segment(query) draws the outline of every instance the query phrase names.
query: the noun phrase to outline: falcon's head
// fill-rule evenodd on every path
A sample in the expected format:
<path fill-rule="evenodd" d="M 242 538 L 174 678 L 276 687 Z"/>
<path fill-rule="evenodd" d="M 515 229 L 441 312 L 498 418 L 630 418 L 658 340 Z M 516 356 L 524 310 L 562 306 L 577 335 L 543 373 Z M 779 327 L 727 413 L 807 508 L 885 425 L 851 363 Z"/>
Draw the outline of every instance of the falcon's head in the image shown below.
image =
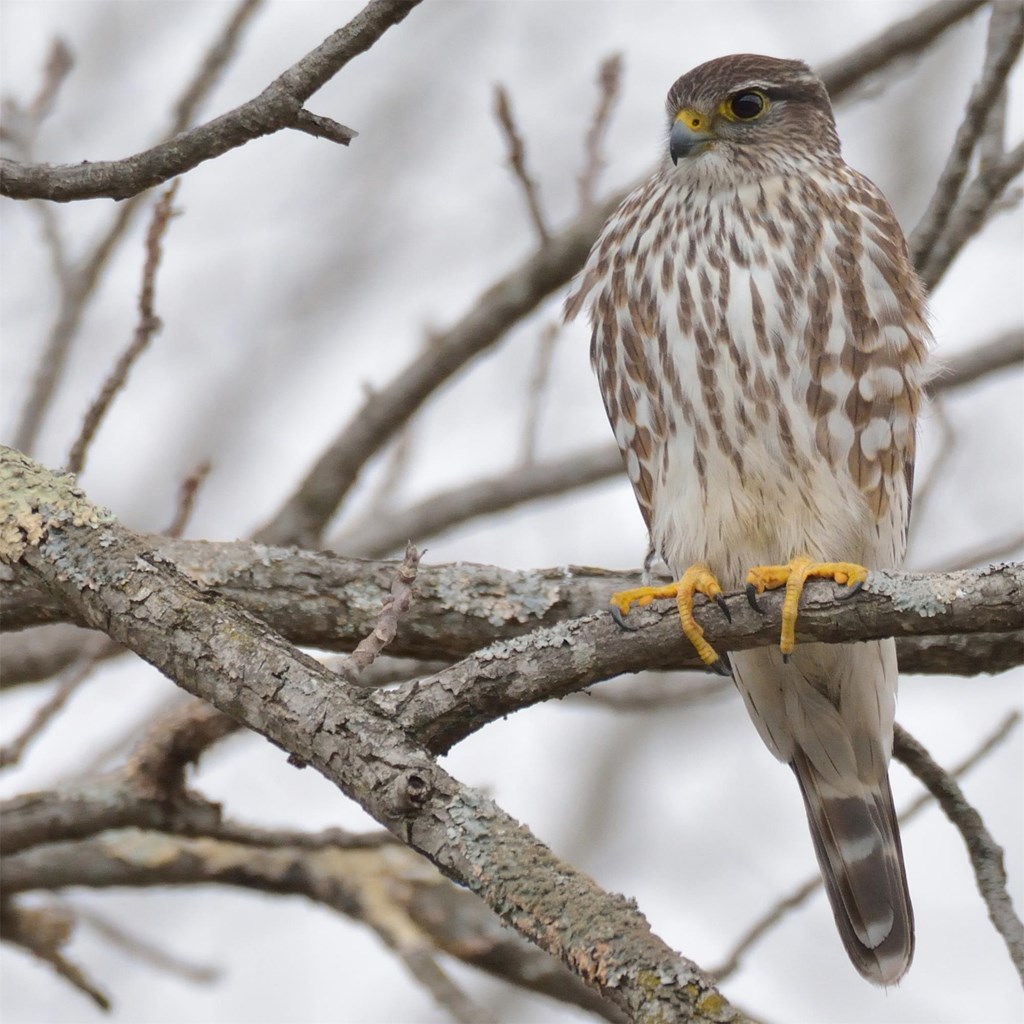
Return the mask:
<path fill-rule="evenodd" d="M 805 162 L 835 161 L 841 154 L 829 97 L 821 80 L 803 62 L 750 54 L 740 54 L 710 60 L 677 79 L 666 98 L 669 123 L 669 154 L 674 164 L 712 153 L 724 158 L 725 163 L 762 173 Z"/>

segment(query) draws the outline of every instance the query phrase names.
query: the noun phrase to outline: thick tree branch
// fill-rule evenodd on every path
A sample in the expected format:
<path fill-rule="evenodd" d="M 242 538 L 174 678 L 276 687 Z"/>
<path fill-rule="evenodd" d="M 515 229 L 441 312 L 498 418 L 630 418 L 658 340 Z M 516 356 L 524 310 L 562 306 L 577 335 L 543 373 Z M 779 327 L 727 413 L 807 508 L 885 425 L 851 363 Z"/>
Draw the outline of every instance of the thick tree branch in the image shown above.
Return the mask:
<path fill-rule="evenodd" d="M 572 625 L 585 649 L 600 643 L 609 656 L 608 670 L 701 668 L 698 658 L 678 634 L 678 621 L 669 607 L 640 614 L 637 622 L 658 621 L 658 627 L 642 631 L 643 640 L 616 630 L 606 616 L 592 614 L 606 607 L 611 592 L 640 585 L 640 574 L 571 566 L 523 571 L 466 563 L 419 567 L 413 605 L 403 617 L 388 653 L 403 657 L 456 660 L 497 642 L 508 642 L 540 628 L 555 629 L 568 620 L 592 617 Z M 146 536 L 145 544 L 202 585 L 240 604 L 296 644 L 348 652 L 375 627 L 382 602 L 388 597 L 398 562 L 378 562 L 236 542 L 215 543 Z M 872 602 L 871 635 L 898 635 L 902 670 L 970 674 L 999 671 L 1021 662 L 1018 567 L 933 577 L 897 576 L 906 594 L 932 585 L 947 592 L 964 585 L 972 598 L 959 601 L 952 617 L 924 619 L 875 595 L 837 601 L 830 583 L 809 584 L 800 627 L 818 639 L 866 639 L 866 606 Z M 41 589 L 22 568 L 0 566 L 0 609 L 6 629 L 71 619 L 74 613 Z M 735 621 L 731 627 L 717 611 L 698 608 L 698 620 L 725 650 L 774 641 L 782 597 L 766 594 L 767 619 L 756 616 L 739 594 L 728 600 Z M 599 658 L 590 661 L 598 679 L 606 678 Z M 550 642 L 539 635 L 530 641 L 539 649 Z M 829 636 L 832 624 L 843 632 Z M 979 591 L 976 580 L 988 581 Z"/>
<path fill-rule="evenodd" d="M 258 96 L 230 112 L 141 153 L 121 160 L 61 165 L 24 165 L 8 159 L 0 160 L 0 194 L 17 199 L 37 198 L 60 202 L 99 198 L 125 199 L 187 171 L 253 139 L 293 126 L 307 132 L 311 126 L 302 105 L 352 59 L 370 48 L 387 29 L 401 21 L 420 0 L 373 0 L 353 19 L 281 75 Z M 337 131 L 320 133 L 343 142 Z"/>
<path fill-rule="evenodd" d="M 20 560 L 55 594 L 88 622 L 149 661 L 185 689 L 262 734 L 320 772 L 404 842 L 432 860 L 443 872 L 480 895 L 509 925 L 553 955 L 637 1021 L 732 1021 L 740 1018 L 695 966 L 663 945 L 631 902 L 603 892 L 591 879 L 562 861 L 489 799 L 455 780 L 374 703 L 374 695 L 354 689 L 231 603 L 200 588 L 104 511 L 89 504 L 67 478 L 56 477 L 17 454 L 4 456 L 1 493 L 9 497 L 0 531 L 5 560 Z"/>

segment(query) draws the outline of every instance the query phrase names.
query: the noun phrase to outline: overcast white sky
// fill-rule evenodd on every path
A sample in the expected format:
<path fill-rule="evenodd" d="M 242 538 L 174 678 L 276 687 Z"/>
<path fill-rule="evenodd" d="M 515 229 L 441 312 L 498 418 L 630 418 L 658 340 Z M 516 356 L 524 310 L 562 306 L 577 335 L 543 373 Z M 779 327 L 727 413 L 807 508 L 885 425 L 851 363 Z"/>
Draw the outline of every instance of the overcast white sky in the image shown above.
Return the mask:
<path fill-rule="evenodd" d="M 365 387 L 383 385 L 420 350 L 427 330 L 451 324 L 485 287 L 530 254 L 534 243 L 491 111 L 494 82 L 508 86 L 550 223 L 571 219 L 598 62 L 615 50 L 624 56 L 623 90 L 607 140 L 602 191 L 633 181 L 661 155 L 664 93 L 679 74 L 712 56 L 748 50 L 824 64 L 920 6 L 915 3 L 429 0 L 324 88 L 308 106 L 361 132 L 348 150 L 292 132 L 260 140 L 194 170 L 181 183 L 156 299 L 164 326 L 96 439 L 82 485 L 135 529 L 163 528 L 181 480 L 203 457 L 215 460 L 188 534 L 223 539 L 245 536 L 266 520 L 358 405 Z M 700 963 L 713 965 L 764 907 L 816 869 L 796 785 L 762 747 L 737 698 L 693 709 L 630 717 L 567 702 L 517 715 L 462 743 L 445 763 L 463 781 L 482 786 L 554 848 L 610 888 L 636 897 L 659 935 Z M 199 987 L 143 965 L 84 930 L 72 952 L 115 998 L 114 1023 L 444 1020 L 374 937 L 328 911 L 297 901 L 210 890 L 73 895 L 186 958 L 223 967 L 222 981 Z M 851 1022 L 1019 1021 L 1023 1008 L 1014 972 L 977 896 L 960 836 L 933 810 L 903 833 L 920 939 L 914 968 L 898 990 L 884 993 L 864 983 L 847 963 L 823 895 L 789 918 L 723 988 L 728 997 L 768 1021 Z M 77 61 L 38 143 L 38 158 L 58 163 L 123 156 L 149 145 L 168 122 L 170 105 L 229 10 L 227 3 L 6 0 L 0 6 L 2 94 L 32 97 L 51 38 L 60 33 Z M 944 449 L 948 451 L 915 520 L 911 564 L 923 569 L 1020 530 L 1024 493 L 1024 399 L 1019 371 L 963 390 L 945 404 L 946 435 L 935 413 L 924 423 L 919 487 Z M 978 17 L 873 93 L 837 111 L 846 158 L 885 190 L 908 232 L 925 207 L 981 60 L 985 22 Z M 561 292 L 419 414 L 398 504 L 515 465 L 537 341 L 563 300 Z M 432 539 L 428 561 L 472 560 L 521 567 L 575 563 L 635 567 L 646 551 L 642 524 L 624 479 Z M 367 819 L 318 775 L 289 768 L 280 752 L 251 736 L 226 742 L 203 766 L 196 783 L 240 818 L 269 825 L 362 827 Z M 54 315 L 56 297 L 36 218 L 27 204 L 2 203 L 0 437 L 10 439 L 29 377 Z M 957 262 L 931 300 L 940 350 L 956 353 L 1022 322 L 1020 208 L 998 218 Z M 143 666 L 121 662 L 99 676 L 20 768 L 0 780 L 4 795 L 54 783 L 167 695 L 167 685 Z M 36 453 L 49 465 L 61 465 L 88 403 L 134 327 L 144 225 L 139 222 L 98 293 Z M 946 765 L 960 759 L 1022 699 L 1020 672 L 992 679 L 905 678 L 898 718 Z M 256 17 L 238 57 L 204 109 L 205 118 L 242 103 L 360 9 L 358 4 L 277 0 Z M 586 328 L 576 324 L 562 334 L 541 412 L 542 457 L 590 446 L 611 436 L 587 362 Z M 1022 906 L 1022 743 L 1019 732 L 963 784 L 1005 851 L 1013 897 Z M 28 958 L 7 950 L 0 962 L 4 1021 L 46 1024 L 100 1019 L 89 1003 Z M 58 210 L 70 249 L 79 255 L 113 215 L 113 204 L 99 200 Z M 580 1016 L 533 998 L 502 1012 L 506 1020 L 559 1022 Z M 13 733 L 40 697 L 17 692 L 4 698 L 4 736 Z M 892 772 L 898 805 L 918 791 L 899 765 Z M 1014 78 L 1011 132 L 1019 137 L 1024 88 Z M 355 517 L 380 473 L 368 473 L 347 510 Z M 496 991 L 456 967 L 474 991 Z"/>

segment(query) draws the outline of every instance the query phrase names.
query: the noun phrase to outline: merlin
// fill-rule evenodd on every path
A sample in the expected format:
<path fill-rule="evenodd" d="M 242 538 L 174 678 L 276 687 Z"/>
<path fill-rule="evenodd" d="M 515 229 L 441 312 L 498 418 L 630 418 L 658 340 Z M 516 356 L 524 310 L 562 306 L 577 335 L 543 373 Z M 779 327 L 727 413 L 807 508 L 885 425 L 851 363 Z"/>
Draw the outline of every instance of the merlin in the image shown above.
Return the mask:
<path fill-rule="evenodd" d="M 928 343 L 924 290 L 912 267 L 903 234 L 887 201 L 873 183 L 844 163 L 827 90 L 804 62 L 737 54 L 709 61 L 679 78 L 668 93 L 668 148 L 658 172 L 627 198 L 605 227 L 565 304 L 569 319 L 587 305 L 592 325 L 591 356 L 609 418 L 652 543 L 678 580 L 669 586 L 640 588 L 611 596 L 616 617 L 658 598 L 675 598 L 684 632 L 708 667 L 732 675 L 763 742 L 797 776 L 818 860 L 840 936 L 857 971 L 881 986 L 896 983 L 910 966 L 914 945 L 913 917 L 888 774 L 893 739 L 897 670 L 894 640 L 839 645 L 795 644 L 796 609 L 806 579 L 823 577 L 856 589 L 871 568 L 894 569 L 904 558 L 911 501 L 916 426 Z M 726 663 L 705 639 L 691 612 L 696 593 L 716 601 L 744 586 L 753 606 L 764 589 L 786 587 L 780 646 L 733 652 Z"/>

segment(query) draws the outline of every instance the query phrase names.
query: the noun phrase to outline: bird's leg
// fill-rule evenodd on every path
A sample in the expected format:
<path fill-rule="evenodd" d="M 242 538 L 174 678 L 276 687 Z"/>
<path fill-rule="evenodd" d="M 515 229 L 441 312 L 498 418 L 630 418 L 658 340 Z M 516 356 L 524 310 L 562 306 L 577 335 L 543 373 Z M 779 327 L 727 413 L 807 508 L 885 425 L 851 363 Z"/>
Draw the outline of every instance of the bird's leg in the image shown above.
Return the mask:
<path fill-rule="evenodd" d="M 761 611 L 756 599 L 756 595 L 785 585 L 786 591 L 782 612 L 782 624 L 780 648 L 786 660 L 795 647 L 795 628 L 800 597 L 807 578 L 829 578 L 840 584 L 844 584 L 851 588 L 849 597 L 859 591 L 868 574 L 868 570 L 859 564 L 843 562 L 815 562 L 805 556 L 798 556 L 785 565 L 757 566 L 750 569 L 747 577 L 746 594 L 754 610 Z"/>
<path fill-rule="evenodd" d="M 698 563 L 689 567 L 678 581 L 664 586 L 639 588 L 618 592 L 611 596 L 610 605 L 612 616 L 621 627 L 628 628 L 624 618 L 634 604 L 643 607 L 658 599 L 675 599 L 683 631 L 694 647 L 702 660 L 712 671 L 725 676 L 732 676 L 727 664 L 704 638 L 702 629 L 695 620 L 693 614 L 693 598 L 698 592 L 718 604 L 731 623 L 731 615 L 725 602 L 721 586 L 706 564 Z"/>

